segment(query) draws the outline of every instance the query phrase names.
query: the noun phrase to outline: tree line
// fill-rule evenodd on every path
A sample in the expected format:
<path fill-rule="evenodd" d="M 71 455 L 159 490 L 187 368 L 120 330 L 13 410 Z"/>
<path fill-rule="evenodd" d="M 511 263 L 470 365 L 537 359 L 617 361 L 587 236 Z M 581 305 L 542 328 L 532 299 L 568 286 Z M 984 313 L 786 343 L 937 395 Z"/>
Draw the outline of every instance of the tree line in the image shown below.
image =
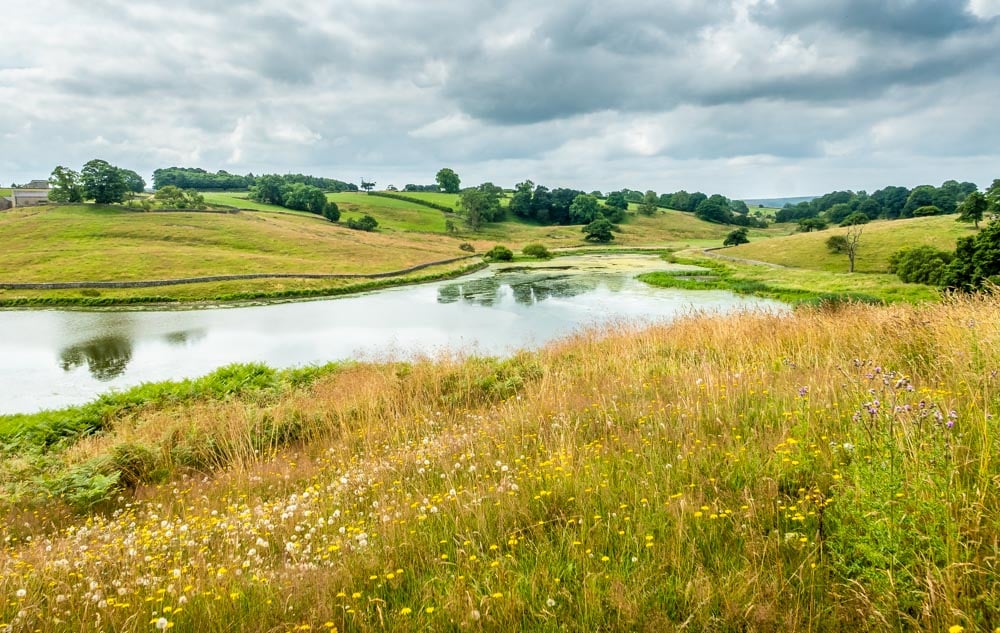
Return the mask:
<path fill-rule="evenodd" d="M 296 175 L 283 175 L 271 174 L 258 177 L 250 188 L 249 198 L 258 202 L 280 206 L 294 210 L 304 211 L 324 216 L 332 221 L 339 221 L 340 214 L 339 209 L 334 202 L 327 200 L 325 191 L 320 187 L 302 182 Z"/>
<path fill-rule="evenodd" d="M 214 173 L 198 168 L 171 167 L 158 169 L 153 172 L 153 185 L 156 190 L 171 185 L 182 189 L 205 190 L 247 190 L 254 186 L 260 178 L 251 173 L 246 175 L 231 174 L 223 170 Z M 295 183 L 312 186 L 330 192 L 358 191 L 357 185 L 335 179 L 301 174 L 289 174 L 280 176 L 291 185 Z"/>
<path fill-rule="evenodd" d="M 921 185 L 911 189 L 899 186 L 888 186 L 869 194 L 865 191 L 836 191 L 825 194 L 807 202 L 788 204 L 776 213 L 775 222 L 788 222 L 799 221 L 805 231 L 822 228 L 823 223 L 839 224 L 853 213 L 862 213 L 870 219 L 893 219 L 919 217 L 954 213 L 967 196 L 979 190 L 975 183 L 947 180 L 940 187 Z"/>
<path fill-rule="evenodd" d="M 48 196 L 52 201 L 60 203 L 78 203 L 91 200 L 99 204 L 123 203 L 127 197 L 132 197 L 144 191 L 146 183 L 136 172 L 115 166 L 103 160 L 94 159 L 87 162 L 79 172 L 60 165 L 53 170 L 49 180 L 51 188 Z"/>

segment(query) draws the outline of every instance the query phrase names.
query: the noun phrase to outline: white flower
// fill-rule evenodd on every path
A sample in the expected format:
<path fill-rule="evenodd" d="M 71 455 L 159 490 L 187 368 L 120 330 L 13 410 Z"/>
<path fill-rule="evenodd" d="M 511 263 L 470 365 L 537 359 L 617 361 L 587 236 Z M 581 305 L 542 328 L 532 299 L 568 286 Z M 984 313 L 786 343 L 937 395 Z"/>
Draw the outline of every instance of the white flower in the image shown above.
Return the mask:
<path fill-rule="evenodd" d="M 15 594 L 17 598 L 21 599 L 22 598 L 26 597 L 27 593 L 26 589 L 22 588 L 17 590 Z"/>
<path fill-rule="evenodd" d="M 157 630 L 167 630 L 169 623 L 167 619 L 163 617 L 161 617 L 155 621 L 155 626 Z"/>
<path fill-rule="evenodd" d="M 551 608 L 555 606 L 556 605 L 556 601 L 552 598 L 548 598 L 546 602 L 546 605 Z"/>

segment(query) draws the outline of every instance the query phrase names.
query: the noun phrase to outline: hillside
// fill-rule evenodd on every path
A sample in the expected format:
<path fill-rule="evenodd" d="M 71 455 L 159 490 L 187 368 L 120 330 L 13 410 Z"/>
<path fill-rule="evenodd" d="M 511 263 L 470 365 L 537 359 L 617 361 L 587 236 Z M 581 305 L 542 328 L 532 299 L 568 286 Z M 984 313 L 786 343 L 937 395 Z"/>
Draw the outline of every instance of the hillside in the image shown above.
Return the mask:
<path fill-rule="evenodd" d="M 856 262 L 856 271 L 868 273 L 887 272 L 890 255 L 902 247 L 928 245 L 945 250 L 954 250 L 956 241 L 960 237 L 974 234 L 975 230 L 970 224 L 956 222 L 956 214 L 930 217 L 888 221 L 875 221 L 866 225 L 861 239 Z M 846 272 L 848 268 L 847 255 L 830 253 L 824 243 L 832 236 L 845 234 L 846 228 L 834 227 L 826 230 L 807 233 L 799 233 L 762 241 L 751 239 L 751 243 L 718 251 L 722 255 L 768 262 L 784 266 L 832 272 Z"/>
<path fill-rule="evenodd" d="M 322 368 L 276 375 L 260 368 L 231 368 L 190 386 L 146 386 L 87 410 L 21 417 L 20 427 L 39 431 L 4 440 L 9 452 L 0 454 L 0 620 L 19 630 L 152 630 L 154 622 L 179 631 L 301 630 L 402 631 L 434 630 L 773 631 L 991 630 L 1000 620 L 1000 578 L 997 574 L 1000 452 L 996 451 L 1000 385 L 990 369 L 1000 364 L 1000 304 L 992 298 L 931 305 L 803 310 L 787 315 L 692 316 L 650 329 L 610 328 L 505 360 L 471 359 Z M 101 432 L 82 438 L 68 422 L 90 415 Z"/>

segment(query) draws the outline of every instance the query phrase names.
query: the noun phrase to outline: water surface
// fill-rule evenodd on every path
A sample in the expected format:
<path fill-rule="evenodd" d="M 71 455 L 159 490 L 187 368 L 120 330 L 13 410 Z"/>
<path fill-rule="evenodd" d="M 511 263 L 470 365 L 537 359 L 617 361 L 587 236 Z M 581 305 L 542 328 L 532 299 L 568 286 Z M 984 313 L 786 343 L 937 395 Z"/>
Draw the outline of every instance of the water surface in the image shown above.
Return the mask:
<path fill-rule="evenodd" d="M 28 412 L 87 402 L 100 393 L 146 382 L 200 376 L 228 363 L 260 361 L 277 368 L 347 359 L 403 358 L 446 351 L 497 355 L 546 343 L 585 327 L 616 321 L 661 321 L 692 310 L 731 310 L 750 307 L 784 309 L 781 303 L 720 292 L 652 288 L 634 279 L 641 272 L 672 268 L 657 257 L 641 255 L 587 255 L 506 270 L 493 268 L 462 279 L 400 288 L 329 300 L 241 307 L 191 310 L 127 310 L 105 311 L 57 310 L 0 311 L 0 413 Z"/>

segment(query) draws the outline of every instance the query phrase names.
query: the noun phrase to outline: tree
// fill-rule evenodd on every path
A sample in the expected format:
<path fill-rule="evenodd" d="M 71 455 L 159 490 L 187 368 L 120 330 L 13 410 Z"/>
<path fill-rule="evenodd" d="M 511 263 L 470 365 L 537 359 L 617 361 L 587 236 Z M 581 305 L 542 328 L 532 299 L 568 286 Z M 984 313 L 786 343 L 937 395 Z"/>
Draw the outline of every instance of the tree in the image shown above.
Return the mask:
<path fill-rule="evenodd" d="M 62 166 L 57 166 L 53 171 L 49 179 L 51 186 L 49 197 L 52 201 L 60 203 L 78 203 L 83 201 L 83 189 L 81 183 L 80 174 L 72 170 Z"/>
<path fill-rule="evenodd" d="M 639 208 L 639 212 L 645 215 L 650 216 L 654 215 L 658 209 L 658 204 L 659 200 L 657 195 L 653 190 L 648 190 L 643 196 Z"/>
<path fill-rule="evenodd" d="M 597 199 L 590 195 L 582 194 L 576 196 L 570 206 L 569 211 L 569 218 L 571 223 L 576 224 L 589 224 L 599 217 L 600 213 L 599 206 Z"/>
<path fill-rule="evenodd" d="M 847 244 L 847 240 L 845 236 L 841 235 L 835 235 L 830 237 L 824 242 L 830 253 L 839 254 L 846 252 Z"/>
<path fill-rule="evenodd" d="M 957 208 L 960 214 L 958 221 L 965 222 L 974 222 L 974 227 L 978 230 L 979 222 L 983 220 L 985 214 L 991 205 L 984 194 L 977 191 L 969 194 Z"/>
<path fill-rule="evenodd" d="M 100 159 L 95 159 L 86 163 L 81 172 L 81 182 L 85 199 L 91 199 L 100 204 L 122 203 L 124 200 L 127 189 L 121 170 Z"/>
<path fill-rule="evenodd" d="M 929 185 L 922 185 L 915 188 L 910 192 L 903 210 L 903 217 L 913 217 L 916 209 L 926 206 L 935 206 L 936 188 Z"/>
<path fill-rule="evenodd" d="M 747 228 L 741 228 L 732 231 L 728 234 L 723 243 L 723 246 L 736 246 L 742 244 L 749 243 Z"/>
<path fill-rule="evenodd" d="M 942 209 L 935 205 L 927 205 L 916 208 L 912 213 L 913 217 L 926 217 L 939 215 L 943 213 Z"/>
<path fill-rule="evenodd" d="M 945 281 L 946 285 L 968 291 L 981 289 L 987 281 L 1000 282 L 1000 222 L 994 221 L 988 224 L 979 232 L 973 236 L 963 237 L 958 240 L 954 258 L 949 266 Z"/>
<path fill-rule="evenodd" d="M 817 217 L 807 218 L 798 220 L 799 232 L 810 232 L 814 230 L 819 231 L 825 230 L 829 225 L 823 220 Z"/>
<path fill-rule="evenodd" d="M 620 192 L 614 192 L 609 194 L 604 204 L 609 207 L 614 207 L 619 209 L 623 212 L 627 211 L 628 207 L 628 202 L 624 195 Z"/>
<path fill-rule="evenodd" d="M 606 219 L 602 217 L 597 219 L 585 226 L 582 230 L 587 241 L 593 241 L 605 243 L 614 239 L 612 232 L 612 224 Z"/>
<path fill-rule="evenodd" d="M 256 179 L 255 185 L 250 188 L 249 199 L 266 204 L 283 205 L 285 192 L 287 186 L 283 178 L 277 175 L 265 175 Z"/>
<path fill-rule="evenodd" d="M 855 272 L 855 261 L 864 227 L 867 222 L 867 217 L 862 215 L 865 221 L 857 221 L 849 225 L 845 237 L 846 243 L 846 247 L 845 251 L 849 260 L 849 273 Z M 847 219 L 850 220 L 853 214 Z"/>
<path fill-rule="evenodd" d="M 146 183 L 142 177 L 134 171 L 126 169 L 119 168 L 128 193 L 132 195 L 142 193 L 145 189 Z"/>
<path fill-rule="evenodd" d="M 376 183 L 375 181 L 365 181 L 363 178 L 361 181 L 361 189 L 365 191 L 366 193 L 371 191 L 375 187 Z"/>
<path fill-rule="evenodd" d="M 450 168 L 441 168 L 436 175 L 436 181 L 444 193 L 458 193 L 460 188 L 460 179 L 456 172 Z"/>
<path fill-rule="evenodd" d="M 695 211 L 696 217 L 709 222 L 724 224 L 730 223 L 731 217 L 731 213 L 729 209 L 728 199 L 718 194 L 716 194 L 699 203 Z"/>
<path fill-rule="evenodd" d="M 840 224 L 842 226 L 851 226 L 867 224 L 870 220 L 868 216 L 859 212 L 854 212 L 847 216 Z"/>
<path fill-rule="evenodd" d="M 532 181 L 527 180 L 516 185 L 515 190 L 510 202 L 509 209 L 515 216 L 527 219 L 532 217 L 532 194 L 535 185 Z"/>
<path fill-rule="evenodd" d="M 917 247 L 905 247 L 892 254 L 889 259 L 889 273 L 895 273 L 904 283 L 920 283 L 932 285 L 939 285 L 943 284 L 947 275 L 949 263 L 953 260 L 954 255 L 949 252 L 940 250 L 930 246 L 921 246 Z"/>
<path fill-rule="evenodd" d="M 542 244 L 538 243 L 532 243 L 525 245 L 522 249 L 522 255 L 533 257 L 540 259 L 551 259 L 553 256 L 549 250 Z"/>
<path fill-rule="evenodd" d="M 332 222 L 337 222 L 340 217 L 340 211 L 338 206 L 334 201 L 329 201 L 326 205 L 323 211 L 323 216 L 327 219 Z"/>
<path fill-rule="evenodd" d="M 204 197 L 199 193 L 179 188 L 173 185 L 166 185 L 157 190 L 153 197 L 156 202 L 160 204 L 162 208 L 185 209 L 201 209 L 205 208 Z"/>
<path fill-rule="evenodd" d="M 503 193 L 502 189 L 490 183 L 484 183 L 476 187 L 463 192 L 459 200 L 459 207 L 464 212 L 466 223 L 471 230 L 477 230 L 485 223 L 492 222 L 502 219 L 503 210 L 500 204 L 500 199 Z"/>
<path fill-rule="evenodd" d="M 327 201 L 325 193 L 317 187 L 300 183 L 296 183 L 287 187 L 284 192 L 282 200 L 282 205 L 290 209 L 310 212 L 318 215 L 322 215 L 327 205 Z"/>

